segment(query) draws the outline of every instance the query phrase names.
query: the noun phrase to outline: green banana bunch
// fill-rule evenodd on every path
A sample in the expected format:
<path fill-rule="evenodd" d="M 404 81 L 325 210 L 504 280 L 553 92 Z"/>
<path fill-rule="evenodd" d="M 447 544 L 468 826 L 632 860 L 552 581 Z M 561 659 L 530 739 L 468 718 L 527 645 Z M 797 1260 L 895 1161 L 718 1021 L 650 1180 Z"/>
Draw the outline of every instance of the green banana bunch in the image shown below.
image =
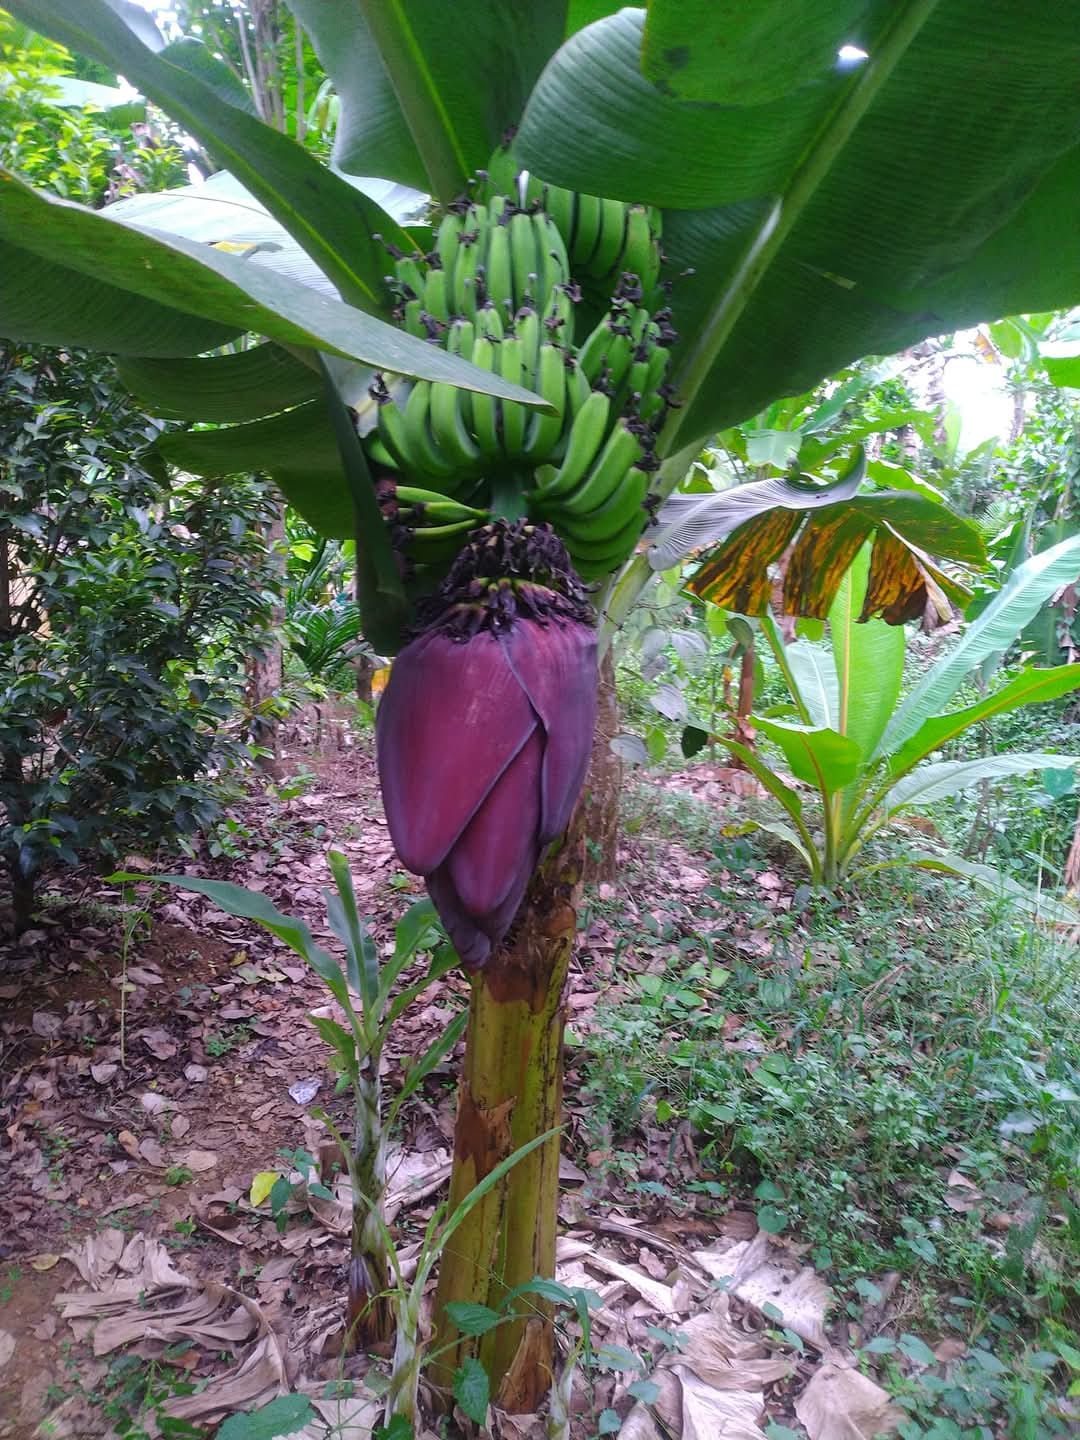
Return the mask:
<path fill-rule="evenodd" d="M 624 563 L 646 524 L 656 436 L 668 408 L 667 365 L 673 334 L 668 310 L 651 308 L 648 296 L 656 291 L 660 263 L 658 217 L 645 207 L 573 194 L 515 175 L 506 150 L 495 157 L 502 170 L 485 175 L 471 202 L 455 204 L 440 218 L 429 255 L 393 253 L 393 275 L 388 277 L 400 325 L 501 378 L 543 395 L 551 413 L 440 383 L 395 381 L 393 392 L 376 376 L 377 422 L 363 442 L 373 460 L 400 476 L 390 520 L 411 587 L 435 584 L 469 531 L 490 517 L 493 492 L 501 511 L 515 491 L 529 516 L 553 523 L 584 579 L 599 579 Z M 600 320 L 575 349 L 575 307 L 580 297 L 578 276 L 588 280 L 592 314 Z"/>
<path fill-rule="evenodd" d="M 572 321 L 572 306 L 561 290 L 569 283 L 570 269 L 562 234 L 549 216 L 538 207 L 525 210 L 510 206 L 503 196 L 493 195 L 489 204 L 475 203 L 449 211 L 440 222 L 433 251 L 422 262 L 411 256 L 395 257 L 395 274 L 390 279 L 406 328 L 418 335 L 430 334 L 456 316 L 475 321 L 482 307 L 492 306 L 501 324 L 511 323 L 521 308 L 531 307 L 546 321 L 554 315 L 564 324 Z"/>
<path fill-rule="evenodd" d="M 614 282 L 625 271 L 636 275 L 645 295 L 650 295 L 658 285 L 661 262 L 661 214 L 651 206 L 633 205 L 546 185 L 532 177 L 520 174 L 509 148 L 503 146 L 493 154 L 477 192 L 480 199 L 494 194 L 517 195 L 521 204 L 539 203 L 563 235 L 573 275 L 582 280 Z"/>

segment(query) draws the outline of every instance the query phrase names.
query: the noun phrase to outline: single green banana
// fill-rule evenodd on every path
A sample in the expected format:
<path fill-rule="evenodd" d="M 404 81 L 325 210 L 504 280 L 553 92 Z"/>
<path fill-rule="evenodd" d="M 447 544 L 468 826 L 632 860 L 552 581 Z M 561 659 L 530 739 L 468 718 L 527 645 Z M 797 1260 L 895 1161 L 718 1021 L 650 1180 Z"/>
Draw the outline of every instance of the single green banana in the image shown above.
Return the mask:
<path fill-rule="evenodd" d="M 448 480 L 455 476 L 455 464 L 438 446 L 429 426 L 431 382 L 421 381 L 415 384 L 406 403 L 404 417 L 409 443 L 421 473 L 439 480 Z"/>
<path fill-rule="evenodd" d="M 426 280 L 426 274 L 420 263 L 413 256 L 403 256 L 395 262 L 395 273 L 398 281 L 409 289 L 415 298 L 422 299 L 424 295 Z"/>
<path fill-rule="evenodd" d="M 601 201 L 601 229 L 594 252 L 584 264 L 584 268 L 591 277 L 601 280 L 608 280 L 615 271 L 622 253 L 627 229 L 628 208 L 623 202 L 606 198 Z"/>
<path fill-rule="evenodd" d="M 408 333 L 419 338 L 425 338 L 428 333 L 421 318 L 423 310 L 423 302 L 418 299 L 411 299 L 405 302 L 403 309 L 403 326 Z"/>
<path fill-rule="evenodd" d="M 488 222 L 488 212 L 487 207 L 484 203 L 476 201 L 469 205 L 464 216 L 463 231 L 469 233 L 478 232 L 481 237 L 485 234 Z"/>
<path fill-rule="evenodd" d="M 504 218 L 512 204 L 512 200 L 508 198 L 516 193 L 516 186 L 506 192 L 493 195 L 487 199 L 487 223 L 490 228 L 499 223 L 503 223 Z"/>
<path fill-rule="evenodd" d="M 658 221 L 658 214 L 645 206 L 631 205 L 628 212 L 624 242 L 619 264 L 621 270 L 636 274 L 644 292 L 648 294 L 655 286 L 659 277 L 660 263 L 658 236 L 654 226 L 654 217 Z"/>
<path fill-rule="evenodd" d="M 407 485 L 396 485 L 394 491 L 395 498 L 403 505 L 427 507 L 432 509 L 442 507 L 439 512 L 445 521 L 452 522 L 484 515 L 486 512 L 467 505 L 440 492 Z"/>
<path fill-rule="evenodd" d="M 586 579 L 599 578 L 621 567 L 634 549 L 649 519 L 642 507 L 632 514 L 621 531 L 607 542 L 596 544 L 568 535 L 564 539 L 576 569 Z"/>
<path fill-rule="evenodd" d="M 550 217 L 562 237 L 562 242 L 567 254 L 572 253 L 573 247 L 572 238 L 576 228 L 577 193 L 556 186 L 538 185 L 538 197 L 532 194 L 533 187 L 530 183 L 530 198 L 539 198 L 543 209 Z"/>
<path fill-rule="evenodd" d="M 515 318 L 514 333 L 521 342 L 524 380 L 522 382 L 528 389 L 535 374 L 538 363 L 540 347 L 543 339 L 540 317 L 535 309 L 529 307 L 523 310 L 519 310 Z"/>
<path fill-rule="evenodd" d="M 534 306 L 543 301 L 537 296 L 543 270 L 542 257 L 537 253 L 536 236 L 532 216 L 525 212 L 518 212 L 511 217 L 508 228 L 513 272 L 512 298 L 514 311 L 527 302 L 531 302 Z"/>
<path fill-rule="evenodd" d="M 467 404 L 463 391 L 447 383 L 437 382 L 432 384 L 430 403 L 430 425 L 437 447 L 452 462 L 456 473 L 463 478 L 470 473 L 476 473 L 481 457 L 480 451 L 469 430 L 465 416 Z"/>
<path fill-rule="evenodd" d="M 460 318 L 456 318 L 450 323 L 446 336 L 445 342 L 448 353 L 459 355 L 463 358 L 468 360 L 471 356 L 475 329 L 473 322 Z"/>
<path fill-rule="evenodd" d="M 409 540 L 409 549 L 424 548 L 435 545 L 439 542 L 465 535 L 471 530 L 477 528 L 477 522 L 473 517 L 450 524 L 415 529 Z"/>
<path fill-rule="evenodd" d="M 659 392 L 665 381 L 668 363 L 670 358 L 668 350 L 657 346 L 649 357 L 647 374 L 643 388 L 640 392 L 642 397 L 639 412 L 644 419 L 651 420 L 665 410 L 666 402 Z"/>
<path fill-rule="evenodd" d="M 453 274 L 460 246 L 460 236 L 464 228 L 462 215 L 450 211 L 442 217 L 436 236 L 436 250 L 447 278 L 448 294 L 452 292 Z"/>
<path fill-rule="evenodd" d="M 443 323 L 448 322 L 450 315 L 449 304 L 446 289 L 446 275 L 444 270 L 436 268 L 428 269 L 423 296 L 424 307 L 428 313 Z"/>
<path fill-rule="evenodd" d="M 636 396 L 639 405 L 646 395 L 649 365 L 647 360 L 634 360 L 628 373 L 626 389 L 630 396 Z"/>
<path fill-rule="evenodd" d="M 551 297 L 557 286 L 565 285 L 570 279 L 569 261 L 562 235 L 550 216 L 542 211 L 533 213 L 533 223 L 536 234 L 536 250 L 542 269 L 540 284 L 543 295 Z M 538 299 L 537 307 L 543 309 Z"/>
<path fill-rule="evenodd" d="M 588 399 L 592 391 L 587 378 L 579 363 L 567 351 L 567 379 L 566 383 L 568 402 L 566 415 L 567 427 Z"/>
<path fill-rule="evenodd" d="M 398 462 L 387 448 L 383 440 L 377 432 L 373 432 L 365 438 L 364 445 L 369 458 L 377 465 L 393 470 L 397 469 Z"/>
<path fill-rule="evenodd" d="M 524 448 L 525 425 L 528 417 L 526 407 L 517 403 L 502 400 L 498 402 L 498 412 L 501 428 L 503 452 L 508 459 L 519 458 Z M 528 388 L 530 377 L 526 370 L 523 344 L 518 334 L 505 337 L 499 347 L 499 372 L 503 379 Z"/>
<path fill-rule="evenodd" d="M 607 395 L 594 390 L 574 418 L 567 440 L 565 454 L 557 476 L 541 493 L 544 500 L 560 498 L 573 490 L 583 478 L 603 444 L 610 415 L 610 401 Z"/>
<path fill-rule="evenodd" d="M 394 468 L 407 474 L 419 473 L 410 435 L 405 423 L 402 403 L 396 398 L 380 405 L 378 415 L 378 435 L 390 457 Z"/>
<path fill-rule="evenodd" d="M 547 304 L 541 312 L 541 318 L 546 337 L 559 343 L 568 348 L 574 345 L 575 331 L 575 320 L 574 305 L 569 287 L 558 283 L 550 293 Z"/>
<path fill-rule="evenodd" d="M 560 509 L 570 516 L 591 516 L 604 506 L 623 481 L 628 470 L 642 457 L 644 450 L 639 437 L 628 428 L 625 421 L 619 419 L 582 483 L 559 499 Z"/>
<path fill-rule="evenodd" d="M 535 468 L 533 475 L 535 487 L 526 494 L 531 505 L 542 506 L 542 495 L 545 488 L 549 486 L 557 478 L 558 467 L 549 463 L 544 463 Z"/>
<path fill-rule="evenodd" d="M 644 306 L 635 306 L 631 312 L 629 318 L 631 338 L 635 349 L 645 343 L 650 349 L 655 345 L 658 330 L 652 321 L 650 312 Z"/>
<path fill-rule="evenodd" d="M 650 355 L 648 374 L 646 385 L 649 391 L 656 391 L 664 380 L 670 356 L 669 351 L 660 346 L 656 346 Z"/>
<path fill-rule="evenodd" d="M 479 239 L 466 242 L 462 239 L 454 271 L 452 298 L 454 315 L 473 318 L 476 311 L 476 275 L 482 256 L 482 241 Z"/>
<path fill-rule="evenodd" d="M 600 238 L 602 214 L 602 203 L 599 197 L 576 192 L 571 234 L 565 237 L 573 271 L 588 271 L 589 262 Z"/>
<path fill-rule="evenodd" d="M 612 331 L 609 342 L 604 358 L 608 381 L 616 389 L 622 386 L 629 373 L 634 347 L 632 337 L 628 334 Z"/>
<path fill-rule="evenodd" d="M 481 187 L 484 197 L 490 205 L 492 195 L 514 195 L 516 186 L 517 166 L 509 146 L 500 146 L 492 155 L 486 167 L 486 179 Z"/>
<path fill-rule="evenodd" d="M 398 521 L 420 532 L 465 523 L 474 527 L 484 522 L 490 512 L 476 510 L 444 498 L 439 502 L 430 502 L 416 506 L 403 506 L 399 508 Z"/>
<path fill-rule="evenodd" d="M 509 226 L 505 224 L 495 224 L 488 235 L 485 265 L 485 282 L 488 302 L 502 314 L 506 300 L 513 302 L 513 278 Z"/>
<path fill-rule="evenodd" d="M 496 402 L 493 396 L 474 391 L 468 393 L 471 413 L 471 431 L 475 437 L 483 458 L 490 462 L 502 459 L 497 422 Z M 472 363 L 482 369 L 498 374 L 498 344 L 486 335 L 478 334 L 473 344 Z"/>
<path fill-rule="evenodd" d="M 578 545 L 600 547 L 617 539 L 635 514 L 642 516 L 641 507 L 649 488 L 649 476 L 635 465 L 621 473 L 620 480 L 604 502 L 584 516 L 575 516 L 561 509 L 555 513 L 555 525 Z"/>
<path fill-rule="evenodd" d="M 501 341 L 505 333 L 505 329 L 499 309 L 489 301 L 476 312 L 475 321 L 475 334 L 477 338 L 482 335 L 496 342 Z"/>
<path fill-rule="evenodd" d="M 611 317 L 609 313 L 603 317 L 585 339 L 577 352 L 578 365 L 590 385 L 598 378 L 605 363 L 607 352 L 613 338 L 610 326 Z"/>
<path fill-rule="evenodd" d="M 529 460 L 544 460 L 551 453 L 561 436 L 568 400 L 566 359 L 565 352 L 558 346 L 546 342 L 540 346 L 534 387 L 555 410 L 554 414 L 533 413 L 529 420 L 526 434 L 525 455 Z"/>

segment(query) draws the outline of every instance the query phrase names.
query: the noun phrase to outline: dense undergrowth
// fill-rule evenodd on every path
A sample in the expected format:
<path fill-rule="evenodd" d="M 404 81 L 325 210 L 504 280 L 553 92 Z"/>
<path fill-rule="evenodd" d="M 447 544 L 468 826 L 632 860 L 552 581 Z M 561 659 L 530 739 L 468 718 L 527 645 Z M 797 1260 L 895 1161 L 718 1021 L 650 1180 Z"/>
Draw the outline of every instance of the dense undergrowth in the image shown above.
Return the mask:
<path fill-rule="evenodd" d="M 790 911 L 769 908 L 754 880 L 778 861 L 746 837 L 723 838 L 716 814 L 687 798 L 644 799 L 645 786 L 629 801 L 631 827 L 647 806 L 647 837 L 665 829 L 682 843 L 712 850 L 710 895 L 739 910 L 744 924 L 769 942 L 750 960 L 723 934 L 695 934 L 681 897 L 651 942 L 652 959 L 645 973 L 628 976 L 623 998 L 599 1007 L 578 1042 L 594 1142 L 625 1175 L 633 1175 L 641 1133 L 689 1123 L 709 1191 L 722 1209 L 753 1194 L 761 1226 L 801 1246 L 832 1285 L 853 1327 L 854 1342 L 881 1360 L 912 1353 L 912 1330 L 929 1341 L 962 1338 L 971 1348 L 946 1383 L 929 1371 L 895 1384 L 911 1418 L 907 1437 L 1045 1437 L 1067 1433 L 1051 1398 L 1077 1380 L 1076 1328 L 1080 1317 L 1080 1201 L 1075 1188 L 1080 1152 L 1080 952 L 1071 938 L 1039 928 L 1010 908 L 915 873 L 894 870 L 836 896 L 796 891 Z M 674 1174 L 644 1187 L 678 1206 L 680 1185 Z"/>

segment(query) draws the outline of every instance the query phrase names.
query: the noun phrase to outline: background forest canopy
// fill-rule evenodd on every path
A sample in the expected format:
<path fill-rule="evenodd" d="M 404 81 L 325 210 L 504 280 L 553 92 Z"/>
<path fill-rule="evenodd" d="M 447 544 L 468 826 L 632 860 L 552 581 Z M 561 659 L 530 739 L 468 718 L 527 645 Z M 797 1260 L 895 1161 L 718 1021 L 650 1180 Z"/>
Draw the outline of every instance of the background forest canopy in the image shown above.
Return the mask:
<path fill-rule="evenodd" d="M 1075 1046 L 1080 820 L 1080 283 L 1045 223 L 1074 112 L 1045 97 L 1067 92 L 1068 64 L 1054 22 L 1010 30 L 1020 80 L 972 81 L 969 131 L 1013 125 L 1031 139 L 964 159 L 947 151 L 904 208 L 881 134 L 930 153 L 934 126 L 952 124 L 948 86 L 923 87 L 916 48 L 932 4 L 885 24 L 882 6 L 799 6 L 809 49 L 795 61 L 795 23 L 744 34 L 731 6 L 732 47 L 765 46 L 774 59 L 731 103 L 710 103 L 736 81 L 707 55 L 713 6 L 523 6 L 512 34 L 501 7 L 472 0 L 480 59 L 460 56 L 439 5 L 332 14 L 307 0 L 146 4 L 163 34 L 143 45 L 138 15 L 113 0 L 42 0 L 40 22 L 71 45 L 34 33 L 30 0 L 0 10 L 0 888 L 11 893 L 17 985 L 34 985 L 36 936 L 75 936 L 84 914 L 117 934 L 119 1032 L 103 1001 L 85 1044 L 172 1104 L 191 1070 L 261 1105 L 285 993 L 280 944 L 302 957 L 320 1047 L 308 1068 L 335 1074 L 327 1111 L 344 1145 L 335 1178 L 309 1152 L 312 1131 L 286 1131 L 282 1149 L 237 1177 L 260 1263 L 338 1205 L 342 1263 L 322 1284 L 376 1349 L 396 1327 L 398 1347 L 370 1414 L 379 1440 L 412 1440 L 438 1394 L 475 1428 L 490 1408 L 549 1409 L 554 1440 L 634 1436 L 687 1340 L 673 1328 L 687 1311 L 611 1327 L 593 1349 L 582 1285 L 553 1270 L 561 1061 L 562 1017 L 558 981 L 533 1030 L 502 1049 L 561 1057 L 510 1091 L 512 1132 L 486 1192 L 461 1198 L 476 1177 L 446 1092 L 505 1080 L 485 972 L 466 979 L 438 917 L 371 820 L 375 714 L 399 647 L 479 525 L 551 520 L 598 613 L 605 655 L 595 753 L 571 847 L 549 850 L 511 938 L 526 949 L 545 883 L 581 900 L 551 975 L 564 976 L 575 944 L 566 1144 L 584 1174 L 582 1209 L 716 1237 L 729 1217 L 831 1291 L 829 1340 L 855 1356 L 884 1431 L 906 1440 L 1048 1440 L 1070 1433 L 1080 1389 L 1080 1051 Z M 567 283 L 535 332 L 566 342 L 554 419 L 523 404 L 523 389 L 549 401 L 524 355 L 527 304 L 487 318 L 433 255 L 512 190 L 524 213 L 559 212 Z M 274 998 L 224 1019 L 214 985 L 185 977 L 172 1009 L 125 981 L 140 944 L 153 948 L 164 904 L 192 930 L 242 923 L 245 949 L 230 961 L 251 996 Z M 745 1434 L 770 1440 L 834 1440 L 807 1399 L 823 1350 L 772 1306 L 733 1310 L 766 1343 L 754 1363 L 777 1365 Z M 147 1416 L 225 1417 L 215 1353 L 193 1351 L 195 1380 L 155 1356 L 133 1391 L 71 1378 L 62 1404 L 96 1405 L 131 1440 Z M 386 1144 L 455 1152 L 450 1202 L 386 1227 Z M 598 541 L 587 486 L 618 439 L 639 490 L 605 492 L 621 523 Z M 967 77 L 969 0 L 942 3 L 925 43 Z M 606 428 L 584 482 L 561 485 L 580 407 L 594 406 Z M 37 1103 L 37 1040 L 0 1029 L 18 1060 L 0 1105 Z M 86 1184 L 127 1163 L 112 1131 L 86 1145 Z M 609 237 L 639 234 L 655 283 L 631 282 Z M 316 1421 L 281 1376 L 262 1424 Z M 179 1161 L 149 1167 L 194 1208 L 198 1176 Z M 881 46 L 835 53 L 835 25 L 879 27 Z M 31 1124 L 54 1193 L 68 1147 Z M 524 685 L 538 736 L 572 730 L 571 704 L 553 719 Z M 738 174 L 723 162 L 748 106 L 760 107 Z M 441 1261 L 431 1345 L 418 1323 L 426 1281 Z M 478 1282 L 469 1254 L 496 1254 L 493 1230 L 526 1213 Z M 134 902 L 135 872 L 175 871 L 151 900 Z M 133 1061 L 127 1003 L 158 1038 Z M 531 1361 L 519 1340 L 530 1310 L 545 1336 Z M 228 1440 L 256 1440 L 261 1415 L 236 1415 Z M 410 1281 L 395 1276 L 398 1243 L 420 1252 Z M 87 1060 L 67 1095 L 98 1094 Z M 851 83 L 821 121 L 821 89 Z M 4 1271 L 0 1268 L 0 1398 L 3 1398 Z M 167 1116 L 151 1156 L 173 1154 Z M 958 328 L 923 338 L 927 313 Z M 496 85 L 486 55 L 513 54 Z"/>

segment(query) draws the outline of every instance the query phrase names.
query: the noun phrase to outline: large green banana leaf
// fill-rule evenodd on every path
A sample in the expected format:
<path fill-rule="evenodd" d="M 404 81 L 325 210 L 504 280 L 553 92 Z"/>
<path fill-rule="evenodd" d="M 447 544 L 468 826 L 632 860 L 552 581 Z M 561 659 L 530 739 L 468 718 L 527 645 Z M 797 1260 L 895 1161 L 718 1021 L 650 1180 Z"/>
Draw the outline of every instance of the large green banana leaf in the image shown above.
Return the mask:
<path fill-rule="evenodd" d="M 461 194 L 467 178 L 487 161 L 506 130 L 518 123 L 532 85 L 565 34 L 567 0 L 397 0 L 289 0 L 290 7 L 311 37 L 322 64 L 335 83 L 341 105 L 333 160 L 344 171 L 380 174 L 427 190 L 446 202 Z"/>
<path fill-rule="evenodd" d="M 123 220 L 206 244 L 223 246 L 337 299 L 339 291 L 319 266 L 255 196 L 228 171 L 219 171 L 201 183 L 163 191 L 138 193 L 106 206 L 104 212 L 110 219 Z M 375 202 L 396 224 L 404 225 L 427 206 L 427 196 L 394 182 L 371 177 L 347 177 L 346 182 Z M 383 252 L 383 271 L 390 270 L 389 257 Z"/>
<path fill-rule="evenodd" d="M 540 178 L 577 189 L 648 201 L 664 208 L 664 241 L 674 281 L 673 304 L 683 340 L 678 377 L 688 402 L 678 418 L 680 445 L 754 414 L 778 394 L 800 391 L 859 355 L 895 351 L 925 336 L 1004 314 L 1062 306 L 1080 299 L 1080 33 L 1072 5 L 1022 6 L 1011 0 L 822 0 L 793 7 L 789 0 L 763 0 L 754 7 L 652 0 L 648 12 L 627 8 L 575 34 L 552 59 L 533 92 L 515 145 L 519 157 Z M 854 32 L 870 58 L 853 68 L 828 62 L 822 37 L 831 31 L 837 50 Z M 813 12 L 812 42 L 803 58 L 799 15 Z M 713 26 L 732 16 L 731 43 L 716 44 Z M 770 29 L 787 41 L 767 54 L 758 42 Z"/>
<path fill-rule="evenodd" d="M 394 372 L 499 393 L 526 403 L 543 403 L 536 397 L 372 315 L 328 297 L 268 267 L 183 238 L 109 220 L 99 212 L 37 192 L 7 172 L 0 169 L 0 333 L 46 343 L 98 345 L 120 353 L 162 355 L 191 353 L 184 348 L 163 348 L 151 325 L 163 307 L 210 322 L 218 337 L 209 343 L 220 345 L 250 328 L 281 342 L 357 359 Z M 65 289 L 30 283 L 45 270 L 66 277 Z M 137 300 L 153 302 L 149 317 Z M 108 333 L 108 341 L 93 338 Z"/>
<path fill-rule="evenodd" d="M 989 656 L 1004 653 L 1027 623 L 1061 586 L 1074 582 L 1080 575 L 1080 537 L 1074 537 L 1028 559 L 1014 570 L 1006 584 L 966 630 L 959 643 L 923 675 L 896 710 L 879 745 L 877 755 L 888 755 L 898 750 L 944 708 L 961 687 L 965 678 Z"/>
<path fill-rule="evenodd" d="M 882 803 L 890 814 L 906 807 L 927 805 L 954 795 L 988 780 L 1045 770 L 1074 770 L 1078 762 L 1074 756 L 1040 752 L 1016 752 L 1005 755 L 990 756 L 969 760 L 946 760 L 921 766 L 886 793 Z"/>

